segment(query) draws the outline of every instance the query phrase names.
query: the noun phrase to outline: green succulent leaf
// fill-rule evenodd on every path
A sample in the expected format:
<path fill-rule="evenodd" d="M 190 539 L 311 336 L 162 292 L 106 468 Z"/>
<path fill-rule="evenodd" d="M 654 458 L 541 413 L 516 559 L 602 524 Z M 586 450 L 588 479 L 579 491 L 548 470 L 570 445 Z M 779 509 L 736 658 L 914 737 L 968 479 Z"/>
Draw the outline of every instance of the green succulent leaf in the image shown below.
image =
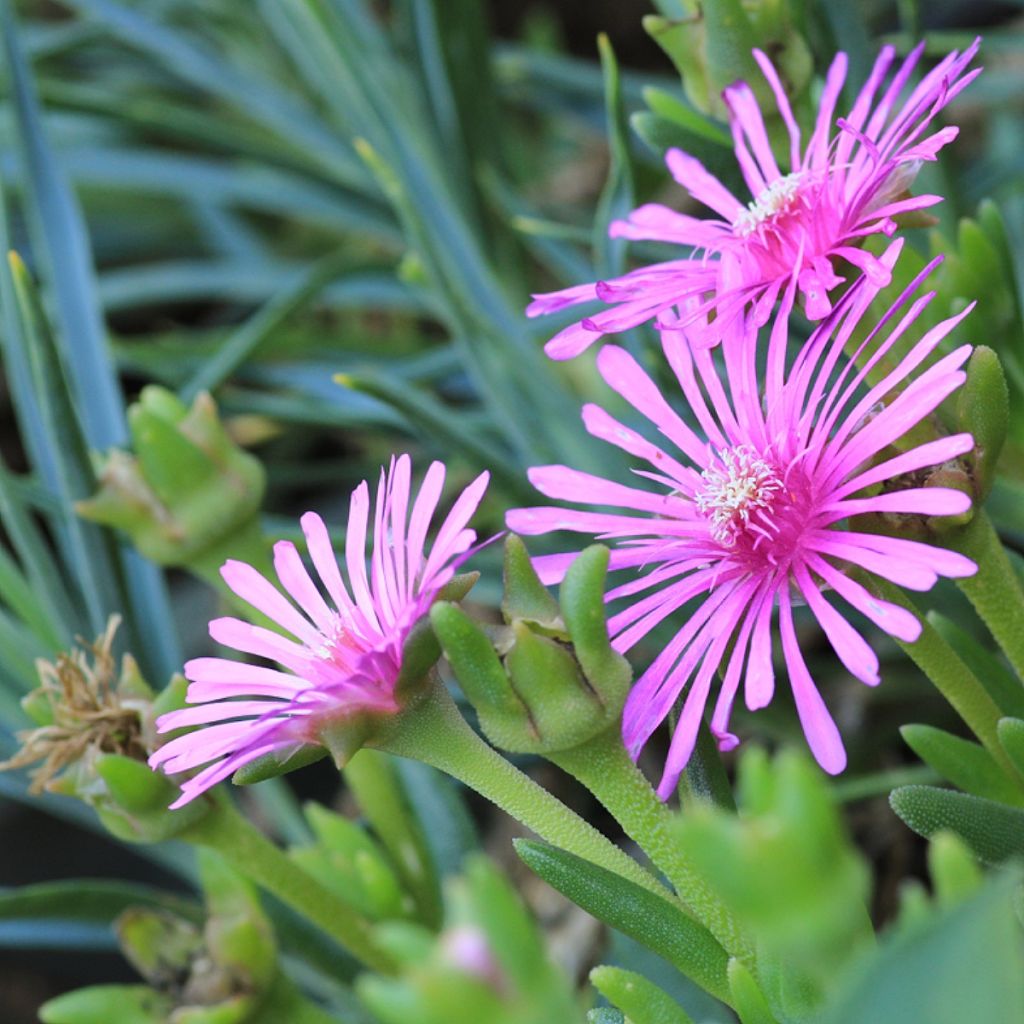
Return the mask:
<path fill-rule="evenodd" d="M 1024 810 L 1009 807 L 991 800 L 949 790 L 926 786 L 906 786 L 894 790 L 890 797 L 890 803 L 897 815 L 915 832 L 928 838 L 943 830 L 949 830 L 962 838 L 981 861 L 991 864 L 1000 863 L 1011 857 L 1024 853 Z"/>
<path fill-rule="evenodd" d="M 1024 794 L 1007 776 L 992 756 L 981 745 L 933 727 L 924 725 L 908 725 L 901 728 L 901 735 L 915 753 L 944 778 L 966 792 L 1000 802 L 1015 805 L 1024 805 Z"/>
<path fill-rule="evenodd" d="M 711 994 L 728 1000 L 727 953 L 707 930 L 687 916 L 680 908 L 628 881 L 587 861 L 545 843 L 521 839 L 515 841 L 516 850 L 521 859 L 539 876 L 593 916 L 647 946 Z"/>
<path fill-rule="evenodd" d="M 626 1015 L 631 1024 L 693 1024 L 692 1018 L 666 993 L 653 983 L 638 973 L 611 966 L 600 966 L 591 971 L 590 980 L 602 995 Z"/>

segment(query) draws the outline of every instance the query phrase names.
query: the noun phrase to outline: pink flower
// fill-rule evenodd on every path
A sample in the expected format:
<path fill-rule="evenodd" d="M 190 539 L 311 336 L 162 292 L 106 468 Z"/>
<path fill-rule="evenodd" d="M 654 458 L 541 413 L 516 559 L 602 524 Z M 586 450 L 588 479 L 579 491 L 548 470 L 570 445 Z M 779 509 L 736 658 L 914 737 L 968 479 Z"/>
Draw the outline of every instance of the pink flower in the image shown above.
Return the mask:
<path fill-rule="evenodd" d="M 708 321 L 694 342 L 712 347 L 749 318 L 756 327 L 767 322 L 780 295 L 790 311 L 794 298 L 786 284 L 795 282 L 809 320 L 816 321 L 830 313 L 830 292 L 845 280 L 836 272 L 837 261 L 844 261 L 882 285 L 889 281 L 883 264 L 859 246 L 868 235 L 894 233 L 896 216 L 939 203 L 940 195 L 907 195 L 922 161 L 934 160 L 940 149 L 956 137 L 956 127 L 925 134 L 935 117 L 981 70 L 965 71 L 980 45 L 978 39 L 962 54 L 951 52 L 898 104 L 925 45 L 919 45 L 898 68 L 879 94 L 896 54 L 892 47 L 884 47 L 849 113 L 835 121 L 840 131 L 833 132 L 834 111 L 846 77 L 847 56 L 839 52 L 828 71 L 813 132 L 803 150 L 799 129 L 775 68 L 760 50 L 753 53 L 771 89 L 789 136 L 788 172 L 777 164 L 754 92 L 742 81 L 724 90 L 737 160 L 753 199 L 745 205 L 694 158 L 675 148 L 666 153 L 667 168 L 693 199 L 715 213 L 709 220 L 683 214 L 658 204 L 646 204 L 610 226 L 611 237 L 653 240 L 691 248 L 692 255 L 638 269 L 616 279 L 535 296 L 526 313 L 534 317 L 598 298 L 610 307 L 566 328 L 548 342 L 545 352 L 554 359 L 573 358 L 604 334 L 626 330 L 651 320 L 673 327 L 675 308 L 684 326 L 698 318 Z"/>
<path fill-rule="evenodd" d="M 220 572 L 232 591 L 281 627 L 287 635 L 231 617 L 211 621 L 209 633 L 218 643 L 282 666 L 274 668 L 217 657 L 196 658 L 185 665 L 189 702 L 197 706 L 164 714 L 157 723 L 159 733 L 197 725 L 204 727 L 171 740 L 152 755 L 150 765 L 171 774 L 207 767 L 181 785 L 182 795 L 171 807 L 182 806 L 246 764 L 266 754 L 319 742 L 321 731 L 359 714 L 392 714 L 398 710 L 395 688 L 402 666 L 403 643 L 477 537 L 467 525 L 483 497 L 489 479 L 486 471 L 464 490 L 445 519 L 429 555 L 424 544 L 442 492 L 446 468 L 439 462 L 432 463 L 417 496 L 412 502 L 410 458 L 402 454 L 381 477 L 377 489 L 369 576 L 365 551 L 370 502 L 367 482 L 360 484 L 351 497 L 345 552 L 348 586 L 343 579 L 323 520 L 311 511 L 302 516 L 301 525 L 319 584 L 310 576 L 294 544 L 282 540 L 274 546 L 274 568 L 285 594 L 245 562 L 227 561 Z"/>
<path fill-rule="evenodd" d="M 538 507 L 509 512 L 507 526 L 522 535 L 572 530 L 612 541 L 611 569 L 633 571 L 606 599 L 629 602 L 608 620 L 614 648 L 625 653 L 666 618 L 686 609 L 676 634 L 636 682 L 624 711 L 623 740 L 634 759 L 683 692 L 688 690 L 658 791 L 670 795 L 690 756 L 717 668 L 725 669 L 710 725 L 723 750 L 739 742 L 728 730 L 731 709 L 741 682 L 748 709 L 762 709 L 774 696 L 771 619 L 777 607 L 782 650 L 803 731 L 819 765 L 832 774 L 845 768 L 844 744 L 797 647 L 793 610 L 798 595 L 818 621 L 843 665 L 864 684 L 878 684 L 878 659 L 865 639 L 825 595 L 827 590 L 902 642 L 916 641 L 922 627 L 912 613 L 873 595 L 845 570 L 850 565 L 909 589 L 927 591 L 939 577 L 966 577 L 977 570 L 968 558 L 929 544 L 865 531 L 853 518 L 870 513 L 930 517 L 962 514 L 972 502 L 961 490 L 922 485 L 925 469 L 970 452 L 973 438 L 962 433 L 906 448 L 901 439 L 963 383 L 970 346 L 964 344 L 920 369 L 967 311 L 925 332 L 883 376 L 883 359 L 891 360 L 933 292 L 907 305 L 925 270 L 877 325 L 861 321 L 878 285 L 862 277 L 785 367 L 786 330 L 772 330 L 763 375 L 754 367 L 752 338 L 727 337 L 721 347 L 724 383 L 709 350 L 690 346 L 683 331 L 665 332 L 665 352 L 700 430 L 685 423 L 644 370 L 622 347 L 605 346 L 596 362 L 605 382 L 665 437 L 662 444 L 653 443 L 594 404 L 582 412 L 587 431 L 647 464 L 636 472 L 654 486 L 627 486 L 561 466 L 535 468 L 529 479 L 549 499 L 614 507 L 614 512 Z M 544 582 L 557 582 L 576 555 L 569 553 L 536 559 Z M 865 337 L 856 347 L 858 366 L 842 357 L 851 337 Z M 898 241 L 880 259 L 888 274 L 901 247 Z M 872 369 L 882 378 L 868 386 Z"/>

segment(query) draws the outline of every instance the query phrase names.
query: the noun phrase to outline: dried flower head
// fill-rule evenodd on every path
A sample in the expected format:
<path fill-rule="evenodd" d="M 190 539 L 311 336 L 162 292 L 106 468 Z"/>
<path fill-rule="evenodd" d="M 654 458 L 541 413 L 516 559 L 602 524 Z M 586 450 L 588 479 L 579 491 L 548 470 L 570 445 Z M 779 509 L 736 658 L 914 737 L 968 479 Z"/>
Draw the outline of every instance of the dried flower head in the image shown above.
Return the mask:
<path fill-rule="evenodd" d="M 111 649 L 121 617 L 112 615 L 104 633 L 89 645 L 83 641 L 51 663 L 41 658 L 36 662 L 40 685 L 30 696 L 31 713 L 40 723 L 37 728 L 18 732 L 21 749 L 10 759 L 0 763 L 0 770 L 16 769 L 39 763 L 32 774 L 31 793 L 58 789 L 67 770 L 98 755 L 113 753 L 144 761 L 149 754 L 144 734 L 144 716 L 153 695 L 139 674 L 134 658 L 125 654 L 119 667 Z"/>

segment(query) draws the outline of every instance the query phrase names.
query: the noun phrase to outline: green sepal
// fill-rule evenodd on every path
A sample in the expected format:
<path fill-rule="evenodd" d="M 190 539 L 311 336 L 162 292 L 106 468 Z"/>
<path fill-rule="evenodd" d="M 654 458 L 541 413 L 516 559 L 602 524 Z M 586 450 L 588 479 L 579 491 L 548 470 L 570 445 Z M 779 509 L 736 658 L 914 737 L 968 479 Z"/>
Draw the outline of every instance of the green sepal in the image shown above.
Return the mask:
<path fill-rule="evenodd" d="M 974 795 L 1014 805 L 1024 805 L 1024 793 L 1013 783 L 988 751 L 979 744 L 927 725 L 906 725 L 900 729 L 902 737 L 916 754 L 945 779 L 964 791 Z"/>
<path fill-rule="evenodd" d="M 997 734 L 1000 744 L 1011 761 L 1022 774 L 1024 774 L 1024 720 L 1013 717 L 1006 717 L 999 720 L 997 724 Z"/>
<path fill-rule="evenodd" d="M 455 575 L 437 592 L 436 599 L 451 602 L 459 602 L 467 596 L 480 578 L 480 572 L 472 571 Z"/>
<path fill-rule="evenodd" d="M 669 995 L 648 979 L 635 972 L 605 965 L 594 968 L 590 973 L 590 980 L 600 993 L 624 1014 L 631 1024 L 693 1024 L 693 1020 Z"/>
<path fill-rule="evenodd" d="M 503 566 L 503 583 L 504 591 L 501 608 L 506 623 L 512 623 L 515 619 L 524 620 L 558 632 L 562 639 L 566 638 L 558 603 L 541 581 L 534 568 L 526 546 L 518 535 L 510 532 L 505 538 Z"/>
<path fill-rule="evenodd" d="M 178 794 L 178 789 L 162 773 L 152 770 L 143 762 L 118 754 L 106 754 L 98 756 L 94 763 L 95 770 L 105 784 L 110 800 L 131 814 L 143 812 L 163 812 Z"/>
<path fill-rule="evenodd" d="M 430 616 L 434 631 L 463 691 L 478 713 L 481 727 L 494 745 L 504 749 L 535 748 L 538 741 L 537 732 L 531 723 L 524 703 L 514 691 L 491 641 L 474 621 L 459 606 L 443 602 L 433 604 Z"/>
<path fill-rule="evenodd" d="M 950 830 L 962 838 L 981 861 L 991 864 L 1000 863 L 1011 857 L 1024 854 L 1024 810 L 1007 807 L 1000 803 L 971 795 L 929 786 L 914 785 L 897 788 L 890 796 L 890 804 L 897 815 L 914 831 L 928 838 L 943 830 Z"/>
<path fill-rule="evenodd" d="M 571 564 L 560 587 L 559 598 L 563 618 L 569 631 L 575 655 L 588 681 L 609 713 L 608 718 L 615 717 L 622 708 L 628 693 L 632 672 L 628 661 L 612 649 L 608 632 L 604 598 L 605 586 L 610 553 L 607 547 L 597 544 L 584 549 Z"/>
<path fill-rule="evenodd" d="M 404 704 L 411 695 L 422 689 L 424 679 L 439 659 L 442 652 L 428 616 L 423 616 L 413 627 L 406 638 L 403 645 L 400 670 L 395 685 L 395 694 L 399 704 Z"/>
<path fill-rule="evenodd" d="M 318 762 L 328 756 L 328 749 L 318 744 L 302 744 L 288 751 L 272 751 L 244 765 L 236 771 L 232 777 L 232 784 L 243 786 L 250 785 L 291 772 Z"/>
<path fill-rule="evenodd" d="M 516 854 L 541 878 L 594 917 L 645 945 L 711 994 L 726 1001 L 729 997 L 727 974 L 728 955 L 710 932 L 683 912 L 680 907 L 617 875 L 588 861 L 543 842 L 515 839 Z"/>
<path fill-rule="evenodd" d="M 391 716 L 363 711 L 345 711 L 321 725 L 318 734 L 320 741 L 328 751 L 337 768 L 342 770 L 349 761 L 370 739 L 381 721 Z"/>
<path fill-rule="evenodd" d="M 765 998 L 752 974 L 743 962 L 736 958 L 731 958 L 728 965 L 728 978 L 731 996 L 731 1004 L 736 1012 L 741 1024 L 778 1024 Z"/>
<path fill-rule="evenodd" d="M 961 430 L 971 433 L 974 439 L 974 448 L 970 458 L 974 481 L 975 500 L 982 503 L 990 491 L 995 478 L 995 468 L 1008 434 L 1010 418 L 1008 386 L 999 357 L 994 350 L 983 344 L 974 348 L 966 367 L 967 378 L 957 397 L 956 416 Z"/>
<path fill-rule="evenodd" d="M 170 997 L 142 985 L 111 985 L 91 986 L 64 994 L 46 1002 L 39 1010 L 40 1024 L 110 1024 L 115 1021 L 119 1024 L 166 1024 L 174 1005 Z"/>
<path fill-rule="evenodd" d="M 183 488 L 205 486 L 217 471 L 211 459 L 176 429 L 177 423 L 167 420 L 148 407 L 147 399 L 163 390 L 152 386 L 144 389 L 138 402 L 128 408 L 128 421 L 133 443 L 142 476 L 165 506 L 170 506 L 181 494 Z M 182 405 L 180 421 L 186 411 Z"/>
<path fill-rule="evenodd" d="M 537 750 L 551 751 L 577 746 L 600 731 L 605 721 L 604 709 L 584 678 L 570 648 L 563 644 L 534 633 L 526 623 L 518 622 L 512 627 L 514 642 L 505 659 L 505 666 L 515 691 L 526 706 L 532 723 L 538 734 Z"/>
<path fill-rule="evenodd" d="M 177 674 L 172 677 L 167 686 L 158 692 L 152 704 L 151 715 L 154 721 L 162 715 L 174 710 L 180 710 L 187 705 L 186 695 L 189 684 L 183 675 Z M 173 732 L 166 735 L 171 736 L 178 734 Z"/>
<path fill-rule="evenodd" d="M 928 864 L 936 899 L 940 906 L 949 907 L 962 902 L 973 894 L 983 884 L 983 874 L 973 854 L 964 842 L 954 832 L 940 831 L 933 836 L 928 848 Z"/>

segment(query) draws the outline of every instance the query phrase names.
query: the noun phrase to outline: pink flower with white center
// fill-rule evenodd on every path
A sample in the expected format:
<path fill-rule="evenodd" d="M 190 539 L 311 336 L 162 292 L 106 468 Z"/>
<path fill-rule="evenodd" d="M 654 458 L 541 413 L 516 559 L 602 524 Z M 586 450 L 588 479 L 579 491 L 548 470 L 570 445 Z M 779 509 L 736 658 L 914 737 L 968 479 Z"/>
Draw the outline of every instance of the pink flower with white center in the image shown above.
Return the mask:
<path fill-rule="evenodd" d="M 847 55 L 838 53 L 827 74 L 814 127 L 806 147 L 776 70 L 762 51 L 753 54 L 773 94 L 789 136 L 788 170 L 782 170 L 772 150 L 761 111 L 749 85 L 740 81 L 724 90 L 736 157 L 752 198 L 744 204 L 694 158 L 674 148 L 665 155 L 670 173 L 692 198 L 716 215 L 705 219 L 677 212 L 659 204 L 645 204 L 609 226 L 612 237 L 661 241 L 693 250 L 688 256 L 637 269 L 618 278 L 536 296 L 526 312 L 530 316 L 551 313 L 587 301 L 600 300 L 610 307 L 566 328 L 548 342 L 545 351 L 555 360 L 575 357 L 603 335 L 623 331 L 653 320 L 660 326 L 688 326 L 700 319 L 704 326 L 690 333 L 696 345 L 714 346 L 733 331 L 765 325 L 781 296 L 786 316 L 800 293 L 808 320 L 816 321 L 830 313 L 830 292 L 845 280 L 835 268 L 844 261 L 882 285 L 889 282 L 884 265 L 860 247 L 866 236 L 894 233 L 896 216 L 940 203 L 941 196 L 907 194 L 922 162 L 935 159 L 940 149 L 956 137 L 957 128 L 947 127 L 926 135 L 935 117 L 981 70 L 966 71 L 980 44 L 978 39 L 962 53 L 949 54 L 899 103 L 925 45 L 915 48 L 882 88 L 896 56 L 893 47 L 884 47 L 848 115 L 835 119 L 835 109 L 846 77 Z"/>
<path fill-rule="evenodd" d="M 812 752 L 825 771 L 838 774 L 846 763 L 843 742 L 798 648 L 793 612 L 797 597 L 808 606 L 846 669 L 868 686 L 879 683 L 878 657 L 836 604 L 847 604 L 899 640 L 913 643 L 922 628 L 911 612 L 874 596 L 847 571 L 850 566 L 907 588 L 926 592 L 941 577 L 970 576 L 976 565 L 957 553 L 918 541 L 881 535 L 858 528 L 856 517 L 872 513 L 921 517 L 960 515 L 970 508 L 971 498 L 960 490 L 924 484 L 928 470 L 972 451 L 972 437 L 963 433 L 909 447 L 901 439 L 963 383 L 969 344 L 933 359 L 939 346 L 968 311 L 929 329 L 875 384 L 868 376 L 890 361 L 934 293 L 910 300 L 925 271 L 876 325 L 863 317 L 879 286 L 862 277 L 786 366 L 786 330 L 772 330 L 763 374 L 754 366 L 752 338 L 725 338 L 718 361 L 708 349 L 691 346 L 683 331 L 666 332 L 664 351 L 699 429 L 694 429 L 675 412 L 652 379 L 623 348 L 608 345 L 596 360 L 604 381 L 664 436 L 658 445 L 594 404 L 584 407 L 587 431 L 647 464 L 635 472 L 650 483 L 644 487 L 623 485 L 563 466 L 534 468 L 529 479 L 549 499 L 615 508 L 604 512 L 545 506 L 515 510 L 506 516 L 509 529 L 528 536 L 564 530 L 594 535 L 613 544 L 610 567 L 630 575 L 605 596 L 628 603 L 608 620 L 614 649 L 626 653 L 665 619 L 682 612 L 678 631 L 636 682 L 624 710 L 623 740 L 634 759 L 682 694 L 686 694 L 658 792 L 667 799 L 689 759 L 717 669 L 725 670 L 710 724 L 722 750 L 739 742 L 727 727 L 740 684 L 749 710 L 764 708 L 774 696 L 772 617 L 777 608 L 783 655 L 801 724 Z M 535 563 L 545 583 L 560 581 L 576 553 L 539 557 Z M 867 337 L 856 346 L 857 365 L 842 356 L 856 330 Z M 880 259 L 888 273 L 902 244 L 897 241 Z"/>
<path fill-rule="evenodd" d="M 171 808 L 182 806 L 251 761 L 271 753 L 286 756 L 303 745 L 320 743 L 322 733 L 358 715 L 390 715 L 400 710 L 395 688 L 401 672 L 404 642 L 477 538 L 468 523 L 482 499 L 490 475 L 483 473 L 461 493 L 445 519 L 429 552 L 425 542 L 440 499 L 446 472 L 443 463 L 433 462 L 414 501 L 411 489 L 411 460 L 403 454 L 381 475 L 376 498 L 369 574 L 365 555 L 371 497 L 365 481 L 352 493 L 345 549 L 348 586 L 344 580 L 323 520 L 311 511 L 302 516 L 301 524 L 317 581 L 308 572 L 294 544 L 282 540 L 274 546 L 274 568 L 285 594 L 247 563 L 228 560 L 220 572 L 233 593 L 281 627 L 284 634 L 231 617 L 213 620 L 208 628 L 213 639 L 240 652 L 278 663 L 275 668 L 217 657 L 196 658 L 185 665 L 190 707 L 165 714 L 156 722 L 160 733 L 198 725 L 204 727 L 171 740 L 154 753 L 148 763 L 171 774 L 207 767 L 181 785 L 182 792 Z"/>

